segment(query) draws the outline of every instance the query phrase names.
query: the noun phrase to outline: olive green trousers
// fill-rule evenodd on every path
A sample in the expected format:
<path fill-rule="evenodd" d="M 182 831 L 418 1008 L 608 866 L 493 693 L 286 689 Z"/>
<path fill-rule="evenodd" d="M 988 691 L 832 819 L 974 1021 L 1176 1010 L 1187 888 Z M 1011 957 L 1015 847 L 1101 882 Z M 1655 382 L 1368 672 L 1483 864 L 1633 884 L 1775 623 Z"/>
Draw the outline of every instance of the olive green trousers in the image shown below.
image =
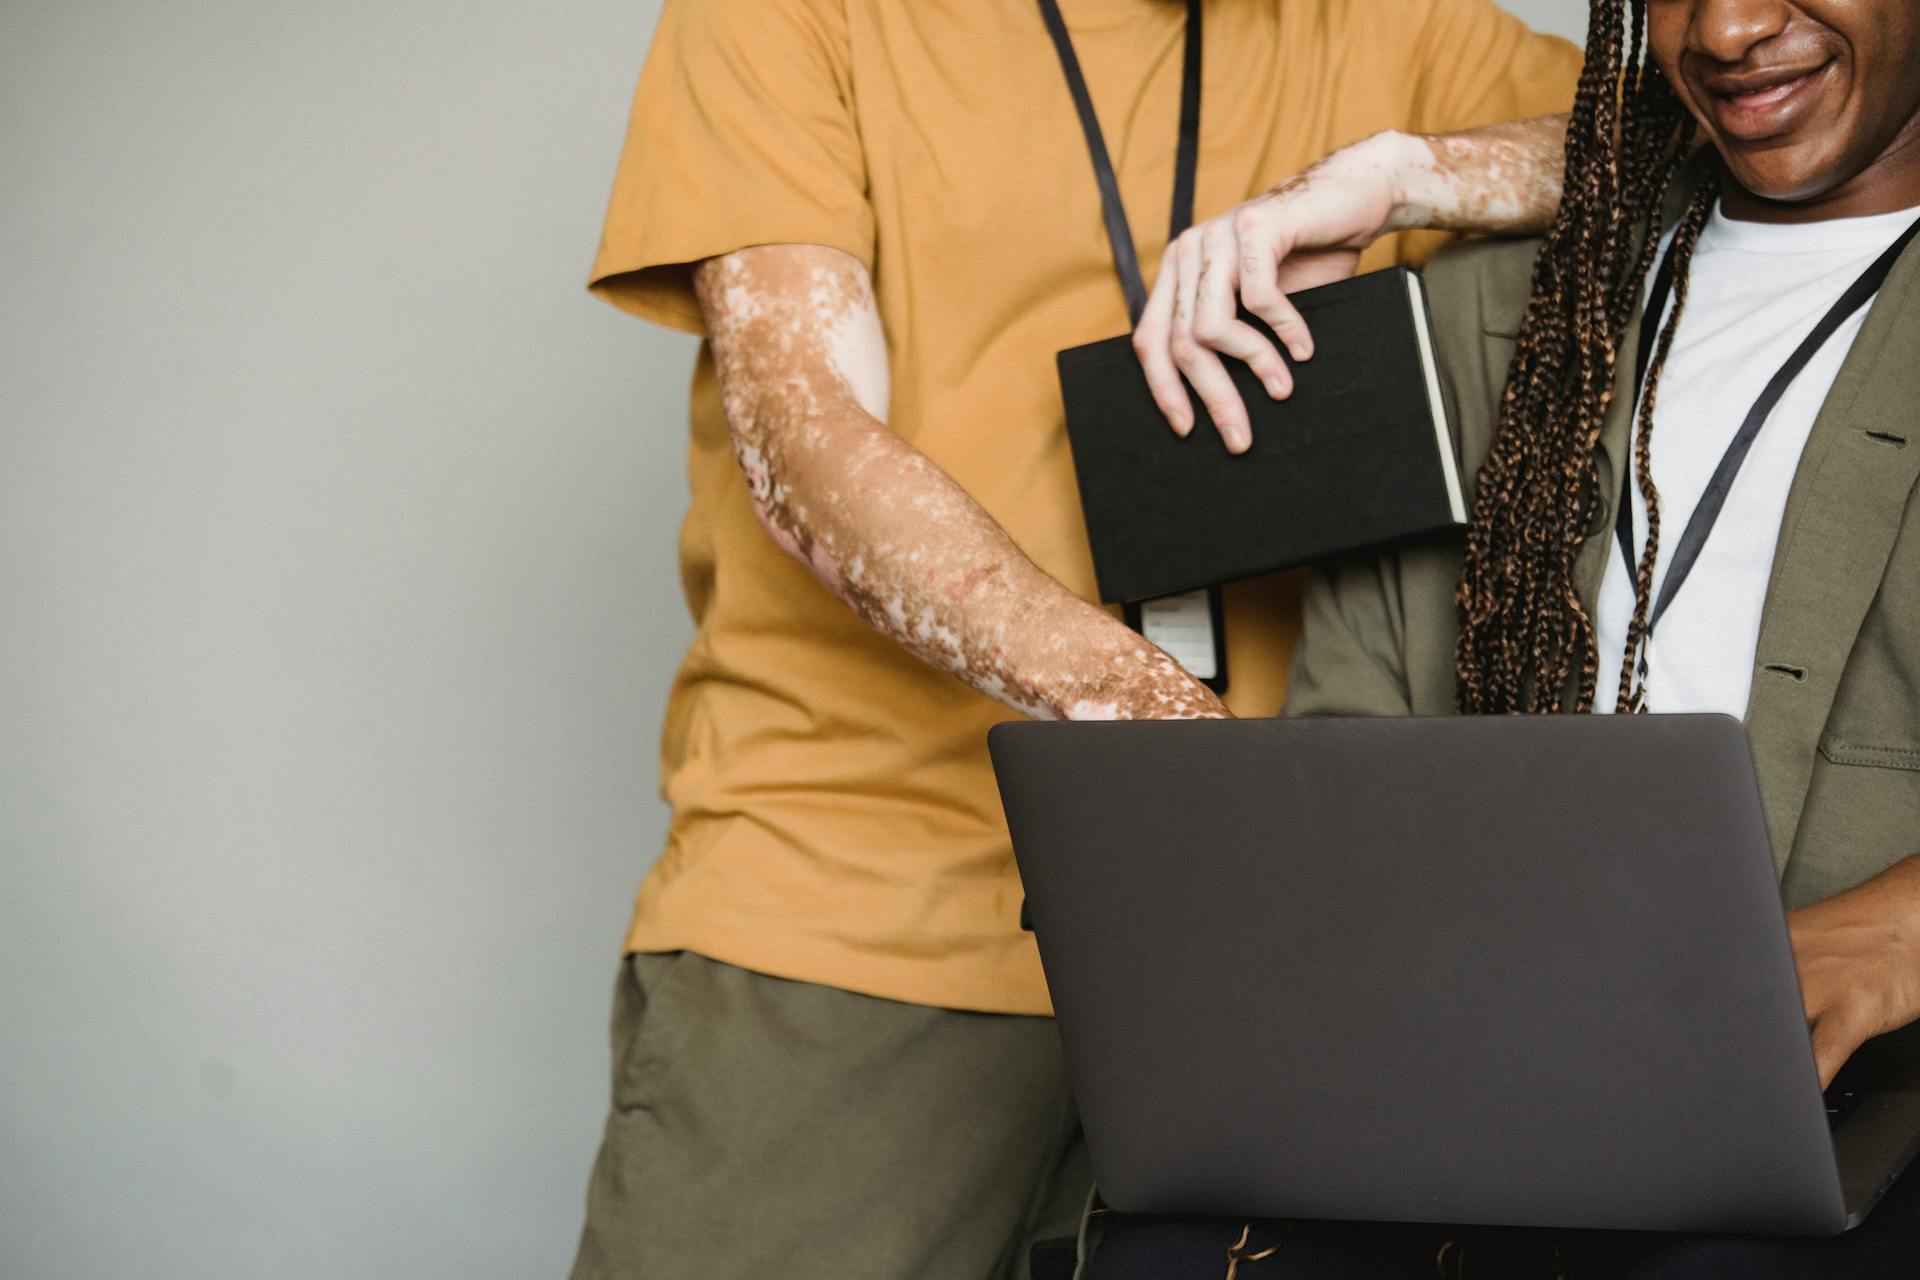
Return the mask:
<path fill-rule="evenodd" d="M 627 957 L 617 979 L 612 1026 L 612 1106 L 589 1186 L 587 1215 L 572 1280 L 746 1280 L 750 1277 L 789 1280 L 1026 1280 L 1028 1250 L 1035 1240 L 1074 1235 L 1091 1178 L 1054 1023 L 1046 1018 L 960 1012 L 894 1002 L 765 976 L 685 952 Z"/>

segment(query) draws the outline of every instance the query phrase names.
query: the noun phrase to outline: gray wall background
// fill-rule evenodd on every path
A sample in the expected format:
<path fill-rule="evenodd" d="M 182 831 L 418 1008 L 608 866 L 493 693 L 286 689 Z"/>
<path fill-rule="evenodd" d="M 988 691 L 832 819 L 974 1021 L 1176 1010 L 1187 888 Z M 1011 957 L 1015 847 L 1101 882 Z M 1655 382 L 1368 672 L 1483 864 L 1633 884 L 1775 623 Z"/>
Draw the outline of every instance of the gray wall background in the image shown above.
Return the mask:
<path fill-rule="evenodd" d="M 624 318 L 581 290 L 656 0 L 505 3 L 8 0 L 0 11 L 0 1275 L 11 1277 L 518 1277 L 565 1273 L 605 1099 L 605 1007 L 629 900 L 665 825 L 654 790 L 654 741 L 669 674 L 689 634 L 674 569 L 691 341 Z M 1585 18 L 1581 0 L 1511 5 L 1538 25 L 1573 34 Z"/>

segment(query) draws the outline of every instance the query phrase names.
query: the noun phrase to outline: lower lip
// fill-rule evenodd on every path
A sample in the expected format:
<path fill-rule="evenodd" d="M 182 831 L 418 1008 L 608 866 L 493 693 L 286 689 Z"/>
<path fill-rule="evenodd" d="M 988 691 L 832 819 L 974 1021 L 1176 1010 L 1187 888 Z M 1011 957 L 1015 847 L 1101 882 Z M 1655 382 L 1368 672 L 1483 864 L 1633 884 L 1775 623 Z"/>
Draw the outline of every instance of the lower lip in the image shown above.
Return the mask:
<path fill-rule="evenodd" d="M 1728 137 L 1751 141 L 1775 136 L 1791 127 L 1809 108 L 1827 69 L 1823 66 L 1815 71 L 1757 92 L 1731 96 L 1711 95 L 1712 112 L 1719 129 Z"/>

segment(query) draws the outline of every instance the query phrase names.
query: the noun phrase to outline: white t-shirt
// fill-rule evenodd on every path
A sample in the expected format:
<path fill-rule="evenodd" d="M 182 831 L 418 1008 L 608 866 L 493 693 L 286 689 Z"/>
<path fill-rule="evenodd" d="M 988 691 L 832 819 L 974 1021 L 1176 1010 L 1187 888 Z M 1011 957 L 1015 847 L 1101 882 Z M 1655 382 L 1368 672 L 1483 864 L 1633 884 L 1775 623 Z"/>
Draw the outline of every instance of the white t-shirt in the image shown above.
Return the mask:
<path fill-rule="evenodd" d="M 1651 443 L 1651 471 L 1661 499 L 1662 525 L 1653 585 L 1656 600 L 1683 531 L 1727 447 L 1764 387 L 1847 288 L 1913 221 L 1919 210 L 1802 224 L 1767 224 L 1727 219 L 1716 209 L 1703 230 L 1690 265 L 1688 301 L 1660 378 Z M 1720 711 L 1743 717 L 1748 703 L 1762 611 L 1784 508 L 1809 431 L 1870 307 L 1864 306 L 1834 333 L 1790 385 L 1756 438 L 1700 555 L 1655 630 L 1648 650 L 1647 702 L 1652 711 Z M 1599 661 L 1597 712 L 1615 711 L 1619 670 L 1634 603 L 1633 564 L 1623 562 L 1612 527 L 1603 532 L 1612 551 L 1597 605 L 1596 630 Z M 1627 485 L 1633 502 L 1635 559 L 1643 551 L 1648 525 L 1636 475 Z"/>

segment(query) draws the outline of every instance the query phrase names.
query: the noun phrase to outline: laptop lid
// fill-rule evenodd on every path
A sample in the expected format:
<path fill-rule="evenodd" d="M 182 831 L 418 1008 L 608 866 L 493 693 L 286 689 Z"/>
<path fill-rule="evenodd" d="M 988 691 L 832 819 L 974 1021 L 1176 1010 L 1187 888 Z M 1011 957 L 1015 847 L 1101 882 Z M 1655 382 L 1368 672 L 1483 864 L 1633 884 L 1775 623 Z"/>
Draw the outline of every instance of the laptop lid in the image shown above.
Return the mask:
<path fill-rule="evenodd" d="M 1730 716 L 1680 716 L 1287 720 L 998 725 L 989 741 L 1097 1177 L 1107 1203 L 1130 1212 L 1794 1233 L 1837 1232 L 1846 1222 L 1744 728 Z"/>

